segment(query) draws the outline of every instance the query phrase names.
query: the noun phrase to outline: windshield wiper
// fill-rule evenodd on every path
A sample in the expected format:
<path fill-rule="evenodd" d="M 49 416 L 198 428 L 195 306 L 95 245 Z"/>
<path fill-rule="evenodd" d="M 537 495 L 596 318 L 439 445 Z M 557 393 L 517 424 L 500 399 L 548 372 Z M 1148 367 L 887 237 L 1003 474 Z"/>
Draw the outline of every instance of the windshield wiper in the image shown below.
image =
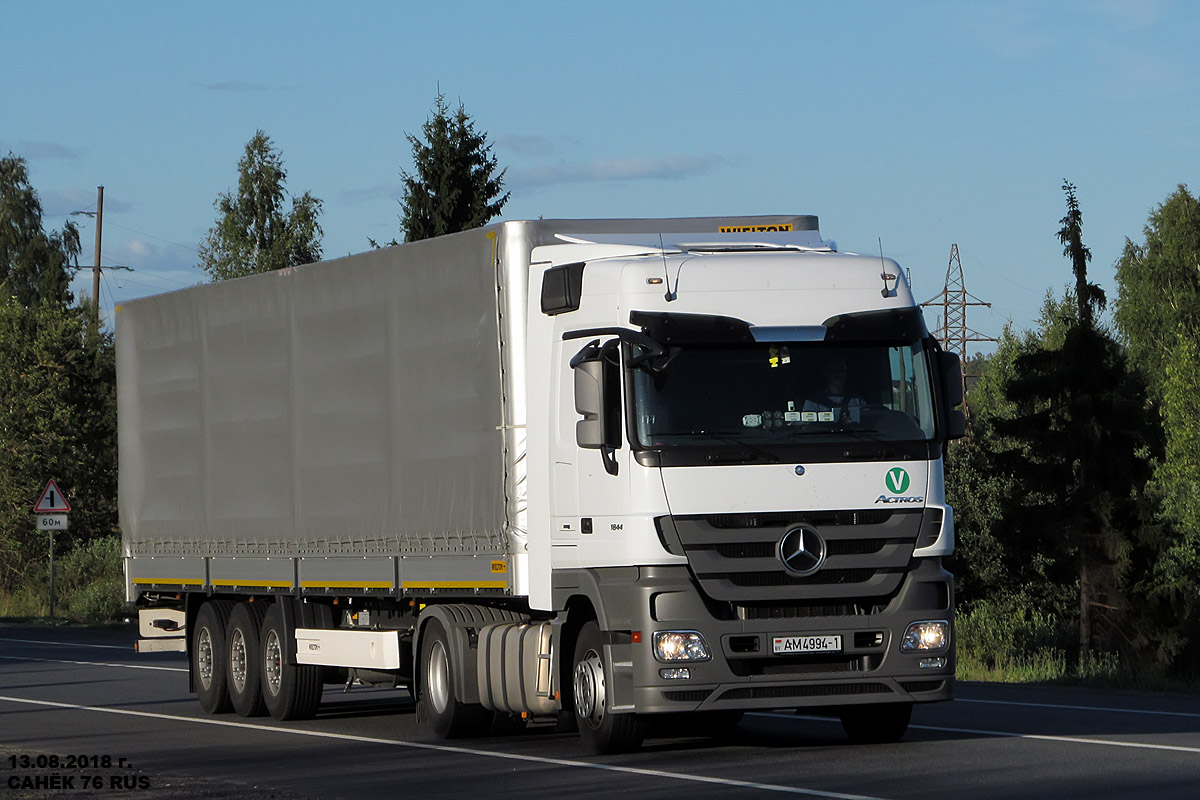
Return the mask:
<path fill-rule="evenodd" d="M 780 463 L 780 457 L 768 450 L 735 438 L 728 433 L 713 431 L 700 431 L 691 435 L 709 437 L 739 447 L 744 448 L 751 452 L 738 454 L 732 453 L 713 454 L 709 455 L 708 460 L 714 463 L 721 461 L 732 461 L 739 460 L 743 462 L 752 460 L 754 453 L 772 463 Z"/>
<path fill-rule="evenodd" d="M 867 434 L 880 434 L 878 430 L 870 428 L 852 427 L 843 426 L 830 428 L 819 428 L 806 426 L 804 427 L 792 427 L 780 430 L 787 438 L 823 435 L 827 436 L 834 435 L 846 435 L 867 441 L 886 441 L 876 436 Z"/>

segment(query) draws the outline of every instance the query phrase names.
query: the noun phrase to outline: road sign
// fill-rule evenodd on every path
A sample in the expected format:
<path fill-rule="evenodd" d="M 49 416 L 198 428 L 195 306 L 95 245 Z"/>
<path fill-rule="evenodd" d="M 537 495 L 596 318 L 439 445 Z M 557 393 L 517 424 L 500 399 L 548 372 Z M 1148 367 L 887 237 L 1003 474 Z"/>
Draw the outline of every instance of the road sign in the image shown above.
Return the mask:
<path fill-rule="evenodd" d="M 47 484 L 33 509 L 36 514 L 69 512 L 71 509 L 65 497 L 53 479 L 50 479 Z"/>
<path fill-rule="evenodd" d="M 68 514 L 58 514 L 38 513 L 37 518 L 38 530 L 47 531 L 59 531 L 68 529 Z"/>

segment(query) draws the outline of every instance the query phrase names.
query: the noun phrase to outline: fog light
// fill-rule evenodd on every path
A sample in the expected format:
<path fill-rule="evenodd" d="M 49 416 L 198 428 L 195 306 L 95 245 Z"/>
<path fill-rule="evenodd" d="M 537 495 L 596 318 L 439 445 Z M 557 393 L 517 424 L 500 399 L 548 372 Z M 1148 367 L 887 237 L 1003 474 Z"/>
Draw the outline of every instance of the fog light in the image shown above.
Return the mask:
<path fill-rule="evenodd" d="M 950 629 L 948 621 L 941 620 L 912 622 L 905 631 L 901 646 L 901 652 L 928 651 L 934 651 L 943 649 L 948 645 Z"/>
<path fill-rule="evenodd" d="M 661 678 L 669 680 L 690 679 L 690 670 L 687 668 L 664 668 L 659 670 L 659 674 Z"/>
<path fill-rule="evenodd" d="M 702 635 L 694 631 L 661 631 L 653 634 L 655 657 L 662 662 L 689 661 L 708 661 L 711 657 L 708 647 Z"/>
<path fill-rule="evenodd" d="M 919 669 L 937 669 L 944 668 L 946 664 L 946 657 L 935 657 L 933 658 L 923 658 L 919 660 L 918 665 Z"/>

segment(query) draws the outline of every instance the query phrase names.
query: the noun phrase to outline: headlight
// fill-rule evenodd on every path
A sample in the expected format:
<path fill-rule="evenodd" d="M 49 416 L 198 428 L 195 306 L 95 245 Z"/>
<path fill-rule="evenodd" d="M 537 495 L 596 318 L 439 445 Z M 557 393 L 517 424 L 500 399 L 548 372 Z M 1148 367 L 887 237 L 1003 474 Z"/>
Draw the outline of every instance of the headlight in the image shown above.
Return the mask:
<path fill-rule="evenodd" d="M 702 635 L 694 631 L 665 631 L 653 633 L 653 638 L 655 657 L 662 662 L 693 661 L 708 661 L 711 657 L 708 647 Z"/>
<path fill-rule="evenodd" d="M 942 620 L 913 622 L 907 627 L 900 648 L 902 652 L 931 651 L 942 650 L 948 646 L 950 635 L 950 626 L 948 621 Z"/>

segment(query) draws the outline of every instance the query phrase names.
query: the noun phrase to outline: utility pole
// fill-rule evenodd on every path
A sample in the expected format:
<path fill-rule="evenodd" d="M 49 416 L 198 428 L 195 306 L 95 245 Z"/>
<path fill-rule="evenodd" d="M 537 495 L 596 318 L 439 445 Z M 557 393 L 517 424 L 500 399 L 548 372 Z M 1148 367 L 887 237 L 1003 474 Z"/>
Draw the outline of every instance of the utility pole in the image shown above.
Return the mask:
<path fill-rule="evenodd" d="M 93 301 L 95 305 L 95 321 L 97 330 L 99 330 L 100 320 L 100 300 L 99 295 L 100 289 L 103 209 L 104 188 L 102 184 L 98 189 L 95 242 L 95 257 L 93 271 Z"/>

